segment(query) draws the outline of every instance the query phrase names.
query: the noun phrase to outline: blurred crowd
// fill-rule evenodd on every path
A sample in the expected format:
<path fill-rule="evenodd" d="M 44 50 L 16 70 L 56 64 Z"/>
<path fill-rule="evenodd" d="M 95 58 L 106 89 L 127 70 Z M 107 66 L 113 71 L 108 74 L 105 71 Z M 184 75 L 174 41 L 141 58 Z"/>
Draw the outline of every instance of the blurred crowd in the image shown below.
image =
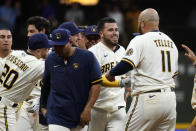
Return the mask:
<path fill-rule="evenodd" d="M 183 8 L 184 10 L 181 9 L 185 0 L 178 2 L 179 6 L 172 8 L 176 5 L 170 4 L 165 4 L 170 0 L 163 1 L 157 0 L 159 1 L 151 0 L 147 1 L 143 0 L 109 0 L 105 1 L 103 0 L 99 0 L 98 4 L 94 6 L 81 6 L 80 4 L 76 3 L 69 5 L 63 4 L 59 1 L 45 0 L 33 0 L 29 1 L 23 0 L 0 0 L 0 26 L 7 26 L 12 27 L 14 35 L 14 43 L 18 44 L 14 44 L 13 48 L 18 49 L 25 48 L 26 39 L 24 39 L 26 35 L 25 28 L 25 22 L 29 17 L 39 15 L 37 16 L 42 16 L 50 20 L 53 28 L 55 28 L 63 22 L 68 21 L 74 21 L 78 26 L 85 25 L 91 25 L 96 24 L 97 20 L 103 17 L 108 16 L 113 17 L 118 23 L 119 28 L 120 32 L 120 42 L 125 48 L 128 44 L 128 43 L 133 37 L 132 33 L 137 32 L 137 17 L 141 10 L 148 7 L 152 7 L 156 9 L 160 12 L 161 20 L 161 30 L 168 32 L 169 35 L 173 37 L 173 39 L 181 42 L 190 42 L 185 39 L 182 39 L 183 33 L 175 34 L 171 32 L 184 32 L 191 28 L 194 32 L 196 29 L 196 21 L 195 17 L 196 7 L 190 3 L 186 3 L 187 6 Z M 188 40 L 195 36 L 189 35 Z M 188 44 L 193 50 L 195 49 Z"/>

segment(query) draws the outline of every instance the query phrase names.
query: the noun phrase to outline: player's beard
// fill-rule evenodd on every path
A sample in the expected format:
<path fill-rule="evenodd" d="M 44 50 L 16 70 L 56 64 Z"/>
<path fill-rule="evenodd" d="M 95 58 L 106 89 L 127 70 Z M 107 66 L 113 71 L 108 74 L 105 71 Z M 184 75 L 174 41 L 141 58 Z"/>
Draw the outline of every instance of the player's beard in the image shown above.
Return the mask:
<path fill-rule="evenodd" d="M 117 42 L 113 42 L 109 39 L 105 37 L 103 37 L 103 38 L 105 42 L 106 43 L 110 45 L 115 46 L 118 44 L 118 40 Z"/>

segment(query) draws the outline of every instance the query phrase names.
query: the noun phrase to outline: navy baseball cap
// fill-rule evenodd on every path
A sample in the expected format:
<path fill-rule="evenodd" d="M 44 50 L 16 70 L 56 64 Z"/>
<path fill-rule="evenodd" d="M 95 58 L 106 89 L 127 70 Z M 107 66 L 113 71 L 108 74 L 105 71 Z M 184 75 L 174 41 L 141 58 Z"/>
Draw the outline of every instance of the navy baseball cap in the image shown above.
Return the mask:
<path fill-rule="evenodd" d="M 32 35 L 29 40 L 28 43 L 28 47 L 30 50 L 34 50 L 44 48 L 50 48 L 51 46 L 49 44 L 48 38 L 46 34 L 41 33 L 37 33 L 33 35 Z"/>
<path fill-rule="evenodd" d="M 66 45 L 71 39 L 71 35 L 70 31 L 66 29 L 62 29 L 58 28 L 58 29 L 53 30 L 50 42 L 48 43 L 53 46 L 56 45 Z"/>
<path fill-rule="evenodd" d="M 68 29 L 71 33 L 71 35 L 74 35 L 84 31 L 84 29 L 80 29 L 72 22 L 64 22 L 63 24 L 59 25 L 58 29 L 59 28 L 64 29 Z"/>
<path fill-rule="evenodd" d="M 99 31 L 98 33 L 97 26 L 95 25 L 91 25 L 93 26 L 88 26 L 86 30 L 85 31 L 85 36 L 92 35 L 98 35 L 99 37 Z"/>

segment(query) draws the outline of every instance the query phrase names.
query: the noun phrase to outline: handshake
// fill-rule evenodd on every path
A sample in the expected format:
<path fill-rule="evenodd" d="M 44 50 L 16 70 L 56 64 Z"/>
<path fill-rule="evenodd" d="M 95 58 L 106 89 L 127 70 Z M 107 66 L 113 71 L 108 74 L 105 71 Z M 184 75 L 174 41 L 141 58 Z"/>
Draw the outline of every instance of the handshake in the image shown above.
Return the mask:
<path fill-rule="evenodd" d="M 120 88 L 124 87 L 127 88 L 131 88 L 131 79 L 128 77 L 124 78 L 124 79 L 112 81 L 112 82 L 107 79 L 105 75 L 102 75 L 102 85 L 108 87 L 122 87 Z"/>

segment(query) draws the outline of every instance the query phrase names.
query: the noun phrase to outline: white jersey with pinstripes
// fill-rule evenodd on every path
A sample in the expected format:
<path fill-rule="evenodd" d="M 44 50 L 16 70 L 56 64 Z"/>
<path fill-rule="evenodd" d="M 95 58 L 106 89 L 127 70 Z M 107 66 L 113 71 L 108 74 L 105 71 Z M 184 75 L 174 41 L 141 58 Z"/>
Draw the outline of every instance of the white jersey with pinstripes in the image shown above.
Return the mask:
<path fill-rule="evenodd" d="M 173 77 L 177 74 L 178 66 L 178 51 L 176 46 L 174 42 L 165 34 L 161 32 L 155 31 L 157 32 L 149 32 L 145 34 L 137 36 L 133 39 L 130 42 L 127 48 L 125 57 L 121 60 L 123 60 L 130 63 L 131 65 L 135 67 L 135 74 L 132 81 L 133 85 L 133 94 L 137 94 L 139 92 L 143 92 L 147 91 L 160 89 L 170 87 L 175 87 L 175 85 Z"/>
<path fill-rule="evenodd" d="M 35 86 L 37 81 L 42 77 L 44 70 L 44 61 L 40 60 L 35 57 L 31 55 L 26 54 L 26 52 L 24 51 L 12 51 L 8 56 L 3 59 L 4 63 L 4 68 L 2 74 L 0 78 L 0 96 L 3 97 L 4 97 L 16 103 L 18 103 L 26 99 L 26 97 L 30 94 L 32 90 Z"/>
<path fill-rule="evenodd" d="M 99 63 L 101 68 L 102 74 L 104 74 L 113 68 L 122 58 L 125 54 L 125 49 L 121 46 L 119 44 L 114 52 L 102 43 L 100 42 L 98 43 L 89 49 L 89 50 L 93 52 L 97 59 Z M 95 108 L 103 109 L 110 112 L 117 110 L 118 110 L 118 106 L 125 106 L 124 95 L 124 88 L 109 88 L 101 87 L 101 91 L 97 100 L 95 104 L 94 105 Z M 116 77 L 116 79 L 120 79 L 120 77 Z"/>

